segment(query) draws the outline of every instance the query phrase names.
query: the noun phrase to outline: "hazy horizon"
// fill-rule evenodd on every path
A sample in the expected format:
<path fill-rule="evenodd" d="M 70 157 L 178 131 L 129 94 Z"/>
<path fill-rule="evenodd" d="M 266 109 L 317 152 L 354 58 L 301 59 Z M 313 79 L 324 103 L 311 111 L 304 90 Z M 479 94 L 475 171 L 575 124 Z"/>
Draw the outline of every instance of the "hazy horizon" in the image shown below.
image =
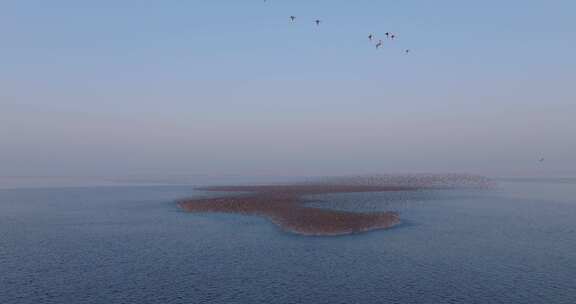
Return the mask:
<path fill-rule="evenodd" d="M 0 4 L 0 65 L 0 176 L 137 176 L 162 177 L 178 175 L 309 176 L 387 173 L 452 172 L 500 176 L 576 176 L 576 95 L 573 84 L 576 79 L 576 21 L 573 17 L 576 5 L 574 1 L 485 1 L 474 3 L 451 1 L 385 3 L 378 1 L 202 1 L 169 4 L 152 1 L 101 1 L 87 4 L 70 1 L 7 1 Z M 398 39 L 377 52 L 367 39 L 370 32 L 380 37 L 388 30 L 397 33 Z M 318 17 L 324 21 L 318 28 L 311 22 Z M 293 25 L 287 20 L 290 14 L 299 17 Z"/>

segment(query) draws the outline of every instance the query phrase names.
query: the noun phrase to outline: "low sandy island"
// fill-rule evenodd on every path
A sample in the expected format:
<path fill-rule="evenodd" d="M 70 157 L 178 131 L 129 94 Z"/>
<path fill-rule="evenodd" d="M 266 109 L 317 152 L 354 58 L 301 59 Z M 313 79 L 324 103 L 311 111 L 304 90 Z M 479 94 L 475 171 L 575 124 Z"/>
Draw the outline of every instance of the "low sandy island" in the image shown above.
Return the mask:
<path fill-rule="evenodd" d="M 240 195 L 215 198 L 182 200 L 179 204 L 183 210 L 190 212 L 213 212 L 234 213 L 263 216 L 269 219 L 286 230 L 305 235 L 339 235 L 392 227 L 400 222 L 398 214 L 394 212 L 358 213 L 308 207 L 303 204 L 303 196 L 308 195 L 333 193 L 371 192 L 394 191 L 404 191 L 415 190 L 415 188 L 405 187 L 363 186 L 330 185 L 289 185 L 285 186 L 238 186 L 202 188 L 207 191 L 248 192 Z"/>
<path fill-rule="evenodd" d="M 343 180 L 328 180 L 324 182 L 292 185 L 229 186 L 209 187 L 198 189 L 207 191 L 240 193 L 234 195 L 212 198 L 187 199 L 178 202 L 180 207 L 187 212 L 208 212 L 231 213 L 264 216 L 287 231 L 305 235 L 342 235 L 392 227 L 400 223 L 399 215 L 395 212 L 382 212 L 360 213 L 309 207 L 305 205 L 305 197 L 309 195 L 336 193 L 382 192 L 397 191 L 413 191 L 421 189 L 454 186 L 456 182 L 468 184 L 476 178 L 453 176 L 447 179 L 436 176 L 422 178 L 420 177 L 409 179 L 393 177 Z"/>

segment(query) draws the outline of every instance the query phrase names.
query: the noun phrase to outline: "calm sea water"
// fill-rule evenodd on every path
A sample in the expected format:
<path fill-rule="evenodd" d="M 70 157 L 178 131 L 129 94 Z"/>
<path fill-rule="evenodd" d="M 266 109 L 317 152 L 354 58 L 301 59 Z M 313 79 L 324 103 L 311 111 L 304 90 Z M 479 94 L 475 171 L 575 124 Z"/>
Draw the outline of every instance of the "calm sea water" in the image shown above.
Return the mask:
<path fill-rule="evenodd" d="M 0 303 L 139 303 L 504 303 L 576 303 L 576 183 L 563 180 L 503 181 L 497 190 L 475 191 L 327 195 L 323 197 L 310 197 L 310 204 L 342 209 L 395 210 L 400 211 L 405 224 L 391 230 L 339 237 L 304 237 L 284 232 L 264 219 L 233 215 L 209 214 L 186 214 L 177 209 L 174 199 L 198 194 L 191 187 L 177 186 L 68 188 L 0 190 Z"/>

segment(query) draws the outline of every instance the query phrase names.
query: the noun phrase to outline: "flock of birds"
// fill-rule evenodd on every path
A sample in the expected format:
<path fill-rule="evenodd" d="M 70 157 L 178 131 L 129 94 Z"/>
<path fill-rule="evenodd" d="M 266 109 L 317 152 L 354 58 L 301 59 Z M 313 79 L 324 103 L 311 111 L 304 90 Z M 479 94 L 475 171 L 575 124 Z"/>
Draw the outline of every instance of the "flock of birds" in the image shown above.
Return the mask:
<path fill-rule="evenodd" d="M 376 36 L 374 34 L 370 33 L 367 37 L 369 41 L 369 42 L 373 44 L 377 50 L 383 48 L 384 46 L 384 40 L 380 39 L 376 40 Z M 389 32 L 387 32 L 383 35 L 385 35 L 385 40 L 394 41 L 397 37 L 395 33 Z M 295 23 L 297 19 L 297 17 L 293 15 L 289 16 L 289 21 L 293 23 Z M 318 19 L 316 19 L 313 21 L 316 26 L 320 26 L 322 22 L 322 20 Z M 403 49 L 404 54 L 408 54 L 412 51 L 409 49 Z M 537 160 L 541 163 L 545 161 L 544 157 Z M 265 3 L 268 0 L 264 0 Z"/>
<path fill-rule="evenodd" d="M 397 37 L 394 33 L 388 32 L 387 31 L 384 35 L 386 36 L 385 40 L 381 39 L 376 40 L 376 36 L 373 34 L 369 34 L 367 37 L 369 41 L 369 42 L 373 44 L 377 50 L 383 48 L 384 46 L 384 41 L 387 40 L 394 41 Z M 317 26 L 320 26 L 322 22 L 323 21 L 319 19 L 315 19 L 313 23 Z M 297 18 L 296 16 L 292 15 L 289 18 L 290 22 L 295 23 Z M 409 49 L 403 49 L 403 53 L 408 54 L 412 51 Z M 265 3 L 268 0 L 264 0 Z"/>

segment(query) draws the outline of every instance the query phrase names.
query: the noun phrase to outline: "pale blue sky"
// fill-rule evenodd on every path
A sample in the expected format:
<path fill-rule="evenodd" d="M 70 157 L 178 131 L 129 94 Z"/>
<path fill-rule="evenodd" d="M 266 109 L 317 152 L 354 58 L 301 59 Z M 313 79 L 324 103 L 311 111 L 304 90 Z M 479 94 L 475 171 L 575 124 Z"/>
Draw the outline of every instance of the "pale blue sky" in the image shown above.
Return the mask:
<path fill-rule="evenodd" d="M 163 1 L 60 1 L 0 1 L 0 175 L 84 175 L 173 174 L 308 175 L 403 172 L 463 172 L 506 175 L 576 175 L 576 1 L 413 1 L 297 1 L 293 0 Z M 397 32 L 399 39 L 378 52 L 366 39 L 370 32 L 381 36 L 387 31 Z M 290 14 L 299 17 L 294 25 L 287 22 Z M 319 28 L 312 23 L 317 17 L 324 21 Z M 410 55 L 401 54 L 404 47 L 413 50 Z M 537 163 L 538 157 L 545 157 L 547 162 Z"/>

